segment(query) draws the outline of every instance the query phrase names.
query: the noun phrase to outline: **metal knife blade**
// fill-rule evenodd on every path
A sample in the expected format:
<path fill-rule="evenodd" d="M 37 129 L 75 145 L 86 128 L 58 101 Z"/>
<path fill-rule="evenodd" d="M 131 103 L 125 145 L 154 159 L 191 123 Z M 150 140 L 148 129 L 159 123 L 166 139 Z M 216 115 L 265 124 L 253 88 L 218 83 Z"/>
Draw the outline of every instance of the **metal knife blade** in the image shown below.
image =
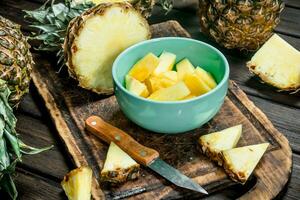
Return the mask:
<path fill-rule="evenodd" d="M 206 190 L 199 185 L 199 184 L 195 182 L 191 179 L 180 172 L 176 169 L 171 166 L 159 158 L 157 158 L 149 165 L 147 166 L 174 184 L 180 187 L 184 188 L 198 192 L 205 194 L 208 194 Z"/>
<path fill-rule="evenodd" d="M 174 168 L 163 161 L 159 157 L 159 153 L 155 150 L 144 146 L 139 143 L 135 140 L 130 135 L 106 122 L 98 116 L 90 116 L 86 121 L 86 129 L 102 140 L 108 143 L 114 142 L 117 145 L 137 162 L 153 170 L 174 184 L 180 187 L 203 193 L 208 194 L 200 185 L 196 183 L 191 179 L 184 175 Z"/>

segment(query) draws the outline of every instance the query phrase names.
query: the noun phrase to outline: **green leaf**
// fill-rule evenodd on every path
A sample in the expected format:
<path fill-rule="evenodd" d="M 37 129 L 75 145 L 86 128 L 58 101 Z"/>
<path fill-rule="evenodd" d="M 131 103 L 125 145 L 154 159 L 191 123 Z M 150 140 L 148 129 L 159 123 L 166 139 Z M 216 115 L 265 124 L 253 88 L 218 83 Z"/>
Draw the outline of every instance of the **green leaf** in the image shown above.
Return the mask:
<path fill-rule="evenodd" d="M 2 189 L 7 192 L 11 198 L 11 199 L 16 200 L 18 195 L 18 193 L 16 187 L 10 174 L 4 174 L 4 175 L 1 180 L 0 184 Z"/>

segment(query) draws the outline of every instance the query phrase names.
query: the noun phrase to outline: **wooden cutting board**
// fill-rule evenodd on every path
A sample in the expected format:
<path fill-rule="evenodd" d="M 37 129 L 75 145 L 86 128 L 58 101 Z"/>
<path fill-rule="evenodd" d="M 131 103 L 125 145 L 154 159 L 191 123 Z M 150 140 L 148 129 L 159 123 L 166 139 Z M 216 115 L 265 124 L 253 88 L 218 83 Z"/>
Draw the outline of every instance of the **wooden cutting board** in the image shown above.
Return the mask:
<path fill-rule="evenodd" d="M 99 175 L 109 146 L 85 131 L 84 120 L 91 115 L 99 115 L 113 125 L 126 131 L 142 144 L 158 150 L 162 159 L 199 183 L 212 193 L 236 184 L 228 178 L 222 169 L 210 161 L 197 150 L 197 139 L 203 134 L 223 129 L 238 124 L 243 124 L 243 134 L 237 146 L 249 145 L 266 142 L 270 143 L 268 150 L 255 170 L 254 174 L 248 182 L 252 184 L 249 191 L 244 194 L 240 199 L 270 199 L 275 197 L 282 189 L 287 182 L 291 171 L 292 155 L 288 140 L 279 132 L 274 127 L 264 114 L 252 103 L 238 86 L 232 81 L 224 104 L 218 114 L 208 123 L 202 127 L 184 134 L 172 136 L 168 135 L 155 134 L 141 128 L 130 121 L 121 112 L 114 96 L 101 96 L 78 87 L 76 82 L 62 73 L 57 73 L 56 69 L 48 63 L 40 63 L 35 67 L 32 77 L 34 82 L 48 109 L 55 124 L 59 134 L 76 166 L 90 165 L 94 171 L 93 199 L 119 199 L 123 198 L 136 199 L 143 199 L 186 198 L 199 197 L 200 194 L 175 187 L 165 180 L 148 169 L 142 167 L 141 176 L 138 180 L 128 182 L 118 187 L 114 187 L 98 183 Z M 153 37 L 172 36 L 191 37 L 176 21 L 169 21 L 151 26 Z"/>

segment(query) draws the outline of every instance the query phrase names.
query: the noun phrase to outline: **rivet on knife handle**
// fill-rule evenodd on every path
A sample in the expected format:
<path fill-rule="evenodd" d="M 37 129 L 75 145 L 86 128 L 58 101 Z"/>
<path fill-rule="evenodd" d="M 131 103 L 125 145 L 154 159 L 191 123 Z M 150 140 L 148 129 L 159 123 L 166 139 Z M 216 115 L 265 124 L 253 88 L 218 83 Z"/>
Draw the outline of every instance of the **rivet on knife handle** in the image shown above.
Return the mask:
<path fill-rule="evenodd" d="M 139 163 L 145 166 L 147 166 L 154 160 L 159 157 L 159 153 L 155 150 L 144 146 L 140 144 L 136 141 L 129 135 L 123 131 L 105 122 L 104 120 L 97 116 L 90 116 L 86 121 L 86 129 L 93 134 L 108 143 L 113 142 L 116 144 L 123 150 Z"/>

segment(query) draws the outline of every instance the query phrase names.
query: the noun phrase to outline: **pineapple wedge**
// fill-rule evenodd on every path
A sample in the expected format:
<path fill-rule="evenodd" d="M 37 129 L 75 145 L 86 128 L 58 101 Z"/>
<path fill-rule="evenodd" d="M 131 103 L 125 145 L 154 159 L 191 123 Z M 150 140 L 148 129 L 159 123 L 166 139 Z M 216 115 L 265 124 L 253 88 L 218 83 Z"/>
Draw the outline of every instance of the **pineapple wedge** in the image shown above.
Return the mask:
<path fill-rule="evenodd" d="M 210 73 L 206 71 L 200 67 L 196 67 L 195 72 L 196 76 L 204 81 L 206 84 L 207 85 L 212 89 L 216 87 L 217 86 L 216 82 Z"/>
<path fill-rule="evenodd" d="M 175 63 L 176 59 L 176 55 L 168 52 L 164 52 L 160 55 L 159 59 L 159 63 L 157 67 L 155 69 L 153 73 L 154 76 L 157 76 L 164 72 L 171 71 Z"/>
<path fill-rule="evenodd" d="M 184 82 L 187 86 L 193 95 L 198 96 L 206 93 L 210 91 L 211 89 L 205 82 L 194 73 L 192 74 L 186 74 L 185 73 Z"/>
<path fill-rule="evenodd" d="M 178 76 L 176 71 L 168 71 L 163 73 L 162 73 L 158 76 L 156 77 L 160 77 L 165 78 L 171 80 L 175 82 L 178 82 Z"/>
<path fill-rule="evenodd" d="M 169 87 L 176 84 L 176 82 L 167 78 L 160 76 L 162 77 L 151 76 L 150 78 L 146 79 L 145 83 L 147 87 L 150 92 L 151 93 L 152 93 L 160 89 Z"/>
<path fill-rule="evenodd" d="M 232 149 L 226 150 L 222 152 L 222 157 L 224 161 L 223 165 L 225 170 L 231 178 L 235 181 L 240 182 L 243 184 L 245 183 L 253 171 L 268 147 L 269 143 L 263 143 L 261 144 L 241 147 Z"/>
<path fill-rule="evenodd" d="M 170 87 L 161 89 L 151 94 L 148 98 L 153 100 L 164 101 L 174 101 L 183 99 L 191 93 L 187 86 L 186 86 L 184 82 L 180 82 Z"/>
<path fill-rule="evenodd" d="M 178 76 L 178 80 L 182 80 L 184 79 L 186 74 L 193 74 L 194 72 L 195 67 L 194 69 L 194 67 L 188 59 L 183 59 L 183 60 L 178 63 L 177 62 L 176 68 Z"/>
<path fill-rule="evenodd" d="M 92 177 L 92 170 L 88 167 L 81 167 L 71 171 L 71 172 L 66 175 L 61 183 L 62 186 L 69 200 L 90 200 L 91 198 Z"/>
<path fill-rule="evenodd" d="M 282 90 L 298 90 L 300 87 L 300 52 L 298 51 L 284 40 L 276 34 L 274 34 L 255 54 L 252 58 L 247 64 L 250 71 L 257 75 L 265 82 L 269 84 Z"/>
<path fill-rule="evenodd" d="M 222 151 L 234 148 L 237 144 L 240 138 L 242 131 L 242 125 L 238 125 L 223 130 L 221 131 L 216 132 L 201 136 L 199 139 L 199 143 L 204 154 L 206 154 L 210 159 L 215 161 L 220 165 L 222 165 L 223 161 L 220 156 L 221 151 Z"/>
<path fill-rule="evenodd" d="M 145 84 L 140 82 L 140 81 L 137 80 L 128 75 L 126 75 L 126 89 L 130 92 L 138 96 L 145 97 L 147 97 L 149 94 L 149 92 Z"/>
<path fill-rule="evenodd" d="M 101 180 L 113 183 L 122 183 L 128 180 L 132 180 L 138 178 L 139 174 L 139 169 L 140 165 L 137 163 L 127 154 L 115 144 L 116 143 L 111 142 L 108 151 L 104 166 L 101 172 Z"/>
<path fill-rule="evenodd" d="M 150 53 L 148 53 L 148 54 L 136 63 L 129 72 L 128 75 L 129 75 L 134 78 L 141 82 L 144 82 L 152 73 L 158 65 L 159 63 L 159 58 L 157 58 L 154 54 Z"/>

